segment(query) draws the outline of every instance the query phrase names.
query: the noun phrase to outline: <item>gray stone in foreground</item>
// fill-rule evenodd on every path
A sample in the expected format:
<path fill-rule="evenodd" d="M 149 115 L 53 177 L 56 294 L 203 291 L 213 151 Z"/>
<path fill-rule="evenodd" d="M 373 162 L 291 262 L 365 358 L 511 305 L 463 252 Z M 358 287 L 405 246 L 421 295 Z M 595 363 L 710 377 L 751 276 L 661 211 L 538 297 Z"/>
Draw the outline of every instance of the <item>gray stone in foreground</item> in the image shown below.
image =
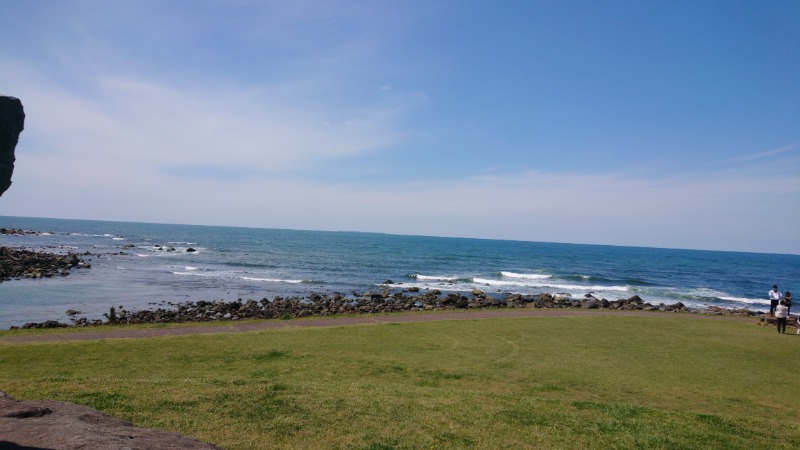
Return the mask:
<path fill-rule="evenodd" d="M 27 448 L 60 450 L 85 449 L 127 450 L 144 449 L 218 449 L 220 448 L 173 432 L 138 427 L 91 408 L 61 401 L 17 401 L 0 390 L 0 449 Z"/>

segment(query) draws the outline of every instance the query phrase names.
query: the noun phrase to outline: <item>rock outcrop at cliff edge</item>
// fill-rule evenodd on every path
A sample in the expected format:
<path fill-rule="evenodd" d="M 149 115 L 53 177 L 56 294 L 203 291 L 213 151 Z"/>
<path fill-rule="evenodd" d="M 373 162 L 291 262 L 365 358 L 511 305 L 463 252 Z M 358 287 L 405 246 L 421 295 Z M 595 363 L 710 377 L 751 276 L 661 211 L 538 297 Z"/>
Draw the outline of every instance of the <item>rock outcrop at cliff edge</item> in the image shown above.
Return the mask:
<path fill-rule="evenodd" d="M 141 428 L 91 408 L 61 401 L 17 401 L 0 390 L 0 449 L 21 449 L 165 449 L 220 450 L 217 446 L 206 444 L 193 438 L 162 430 Z"/>
<path fill-rule="evenodd" d="M 22 104 L 20 100 L 14 97 L 0 96 L 0 197 L 10 187 L 15 159 L 15 151 L 20 134 L 24 128 L 24 122 L 25 116 Z"/>

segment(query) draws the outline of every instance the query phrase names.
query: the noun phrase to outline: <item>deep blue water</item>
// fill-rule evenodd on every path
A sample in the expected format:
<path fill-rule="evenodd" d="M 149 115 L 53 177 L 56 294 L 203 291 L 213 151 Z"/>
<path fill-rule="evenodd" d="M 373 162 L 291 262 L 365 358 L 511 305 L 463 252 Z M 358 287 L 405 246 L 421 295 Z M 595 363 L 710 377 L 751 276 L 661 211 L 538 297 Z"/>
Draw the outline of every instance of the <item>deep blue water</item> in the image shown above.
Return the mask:
<path fill-rule="evenodd" d="M 6 217 L 0 216 L 0 227 L 34 230 L 45 234 L 20 236 L 0 235 L 0 246 L 22 247 L 53 252 L 91 252 L 91 270 L 73 270 L 70 276 L 38 280 L 16 280 L 0 283 L 0 328 L 53 318 L 67 322 L 66 309 L 82 310 L 88 318 L 98 318 L 112 306 L 138 310 L 162 306 L 166 302 L 245 299 L 329 292 L 359 293 L 376 288 L 388 279 L 407 287 L 467 292 L 477 287 L 489 294 L 518 293 L 526 294 L 559 293 L 580 297 L 588 293 L 612 300 L 638 295 L 652 304 L 682 302 L 689 306 L 714 305 L 763 311 L 768 309 L 767 292 L 776 282 L 783 290 L 800 291 L 800 255 L 786 255 L 450 238 L 343 232 L 329 232 Z M 185 252 L 191 246 L 197 253 Z"/>

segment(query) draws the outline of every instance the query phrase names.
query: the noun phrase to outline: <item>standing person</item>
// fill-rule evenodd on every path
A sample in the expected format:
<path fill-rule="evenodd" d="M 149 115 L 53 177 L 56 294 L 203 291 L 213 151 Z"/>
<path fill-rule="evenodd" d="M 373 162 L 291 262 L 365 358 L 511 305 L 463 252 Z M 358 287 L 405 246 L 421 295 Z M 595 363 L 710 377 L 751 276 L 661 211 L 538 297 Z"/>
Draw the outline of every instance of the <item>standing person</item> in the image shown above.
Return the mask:
<path fill-rule="evenodd" d="M 788 308 L 787 308 L 784 300 L 781 300 L 775 311 L 775 316 L 777 319 L 777 327 L 778 333 L 785 333 L 786 326 L 787 322 L 788 312 Z"/>
<path fill-rule="evenodd" d="M 787 313 L 790 313 L 791 304 L 792 302 L 792 298 L 791 293 L 787 291 L 785 294 L 784 299 L 783 299 L 787 307 Z"/>
<path fill-rule="evenodd" d="M 778 304 L 782 297 L 781 293 L 778 290 L 778 286 L 774 285 L 772 289 L 769 293 L 770 303 L 770 315 L 773 316 L 775 315 L 775 310 Z"/>

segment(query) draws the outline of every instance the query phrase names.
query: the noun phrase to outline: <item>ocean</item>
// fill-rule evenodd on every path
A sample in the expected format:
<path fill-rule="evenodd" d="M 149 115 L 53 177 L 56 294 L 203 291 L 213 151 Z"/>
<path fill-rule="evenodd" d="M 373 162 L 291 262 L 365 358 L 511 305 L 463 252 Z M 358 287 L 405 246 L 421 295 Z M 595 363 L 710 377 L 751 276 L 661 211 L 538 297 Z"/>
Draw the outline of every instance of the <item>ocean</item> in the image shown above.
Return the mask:
<path fill-rule="evenodd" d="M 133 310 L 156 308 L 186 301 L 256 299 L 339 292 L 347 295 L 377 289 L 390 280 L 394 288 L 438 289 L 443 292 L 470 292 L 476 287 L 489 295 L 553 293 L 582 297 L 588 294 L 614 301 L 636 295 L 653 304 L 681 302 L 690 307 L 716 306 L 768 311 L 767 294 L 773 284 L 800 292 L 800 255 L 748 253 L 397 235 L 356 232 L 338 232 L 10 217 L 0 216 L 0 227 L 38 231 L 36 235 L 0 235 L 0 245 L 59 253 L 92 253 L 83 257 L 93 265 L 90 269 L 72 269 L 70 276 L 0 282 L 0 329 L 53 319 L 68 323 L 67 309 L 80 310 L 88 319 L 99 318 L 113 306 Z"/>

